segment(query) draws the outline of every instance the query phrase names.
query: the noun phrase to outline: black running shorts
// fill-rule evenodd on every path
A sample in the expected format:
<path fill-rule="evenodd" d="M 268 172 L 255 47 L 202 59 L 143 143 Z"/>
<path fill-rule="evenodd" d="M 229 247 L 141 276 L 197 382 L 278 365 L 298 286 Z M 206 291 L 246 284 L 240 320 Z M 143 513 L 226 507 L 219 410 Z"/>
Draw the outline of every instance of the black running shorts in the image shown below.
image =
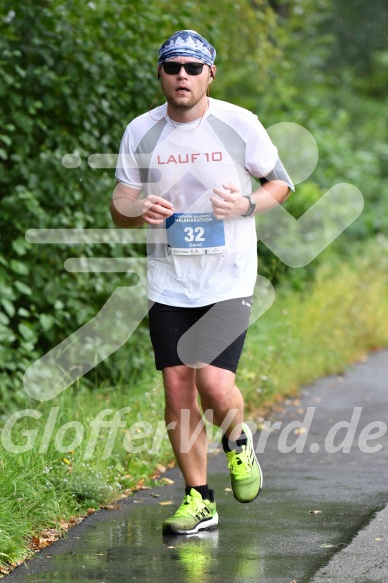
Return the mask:
<path fill-rule="evenodd" d="M 217 367 L 236 372 L 241 355 L 249 323 L 252 301 L 252 297 L 247 297 L 228 300 L 205 306 L 192 308 L 168 306 L 163 304 L 150 302 L 149 317 L 150 336 L 155 355 L 155 362 L 157 370 L 162 370 L 163 368 L 185 364 L 195 368 L 202 365 L 197 363 L 211 364 Z"/>

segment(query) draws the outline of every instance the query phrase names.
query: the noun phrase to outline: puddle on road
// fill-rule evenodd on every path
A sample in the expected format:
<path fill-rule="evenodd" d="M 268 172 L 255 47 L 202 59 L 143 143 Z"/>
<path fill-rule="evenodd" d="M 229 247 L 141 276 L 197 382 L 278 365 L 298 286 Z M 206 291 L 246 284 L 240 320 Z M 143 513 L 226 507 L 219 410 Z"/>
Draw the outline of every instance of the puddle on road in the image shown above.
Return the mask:
<path fill-rule="evenodd" d="M 356 506 L 342 502 L 324 502 L 317 508 L 310 508 L 300 492 L 273 488 L 267 478 L 266 488 L 254 504 L 239 505 L 230 493 L 225 492 L 225 476 L 212 476 L 212 485 L 218 493 L 216 505 L 221 519 L 218 528 L 187 537 L 162 537 L 161 525 L 164 518 L 170 515 L 176 506 L 162 506 L 153 498 L 137 504 L 131 502 L 119 512 L 113 512 L 103 520 L 94 523 L 79 540 L 63 542 L 60 554 L 39 558 L 41 572 L 30 562 L 29 572 L 17 570 L 9 577 L 19 583 L 39 583 L 44 581 L 70 583 L 88 582 L 93 583 L 128 583 L 132 582 L 175 583 L 288 583 L 294 579 L 299 583 L 306 583 L 314 572 L 335 552 L 348 543 L 354 532 L 376 508 L 365 505 Z M 321 510 L 316 514 L 310 514 L 309 510 Z"/>

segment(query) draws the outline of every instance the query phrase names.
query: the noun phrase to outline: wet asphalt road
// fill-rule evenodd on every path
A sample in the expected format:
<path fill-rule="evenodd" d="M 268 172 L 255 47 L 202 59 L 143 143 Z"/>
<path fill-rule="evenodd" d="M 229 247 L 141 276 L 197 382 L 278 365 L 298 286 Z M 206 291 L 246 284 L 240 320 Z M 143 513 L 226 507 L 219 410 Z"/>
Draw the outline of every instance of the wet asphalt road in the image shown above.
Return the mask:
<path fill-rule="evenodd" d="M 286 401 L 280 411 L 271 416 L 270 422 L 278 424 L 271 433 L 268 429 L 258 430 L 260 459 L 264 474 L 264 488 L 256 502 L 240 505 L 227 490 L 229 481 L 224 454 L 212 454 L 209 459 L 209 485 L 215 489 L 220 522 L 217 529 L 188 537 L 162 537 L 161 523 L 182 500 L 183 484 L 176 468 L 165 474 L 175 481 L 174 485 L 142 491 L 122 502 L 120 511 L 99 511 L 73 529 L 66 540 L 59 541 L 5 578 L 7 582 L 33 583 L 47 581 L 109 583 L 149 582 L 166 583 L 291 583 L 375 583 L 388 581 L 388 476 L 388 437 L 385 424 L 388 418 L 388 351 L 371 354 L 367 360 L 350 368 L 345 375 L 325 378 L 304 390 L 299 401 Z M 173 500 L 174 505 L 166 506 L 159 502 Z"/>

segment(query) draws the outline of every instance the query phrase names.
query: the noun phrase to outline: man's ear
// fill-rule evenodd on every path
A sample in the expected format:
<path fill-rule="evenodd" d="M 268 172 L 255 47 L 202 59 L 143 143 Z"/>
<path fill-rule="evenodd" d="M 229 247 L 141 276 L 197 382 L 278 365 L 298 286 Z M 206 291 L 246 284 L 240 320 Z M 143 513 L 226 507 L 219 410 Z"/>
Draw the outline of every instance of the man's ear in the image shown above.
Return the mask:
<path fill-rule="evenodd" d="M 212 67 L 211 65 L 210 72 L 210 77 L 213 79 L 215 79 L 216 75 L 216 67 L 214 64 Z"/>
<path fill-rule="evenodd" d="M 159 80 L 161 75 L 160 74 L 161 67 L 159 66 L 158 65 L 157 72 L 157 79 Z"/>

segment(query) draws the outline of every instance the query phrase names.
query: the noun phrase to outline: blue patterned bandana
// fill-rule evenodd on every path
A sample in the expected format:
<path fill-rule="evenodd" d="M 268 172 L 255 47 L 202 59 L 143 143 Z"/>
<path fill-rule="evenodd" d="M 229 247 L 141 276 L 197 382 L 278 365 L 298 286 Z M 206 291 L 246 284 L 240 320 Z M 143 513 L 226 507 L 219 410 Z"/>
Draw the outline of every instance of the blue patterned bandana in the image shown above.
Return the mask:
<path fill-rule="evenodd" d="M 183 30 L 175 33 L 163 43 L 159 50 L 159 57 L 158 64 L 160 65 L 165 61 L 174 57 L 186 56 L 196 58 L 208 65 L 212 66 L 216 56 L 216 50 L 208 41 L 195 31 L 191 30 Z"/>

